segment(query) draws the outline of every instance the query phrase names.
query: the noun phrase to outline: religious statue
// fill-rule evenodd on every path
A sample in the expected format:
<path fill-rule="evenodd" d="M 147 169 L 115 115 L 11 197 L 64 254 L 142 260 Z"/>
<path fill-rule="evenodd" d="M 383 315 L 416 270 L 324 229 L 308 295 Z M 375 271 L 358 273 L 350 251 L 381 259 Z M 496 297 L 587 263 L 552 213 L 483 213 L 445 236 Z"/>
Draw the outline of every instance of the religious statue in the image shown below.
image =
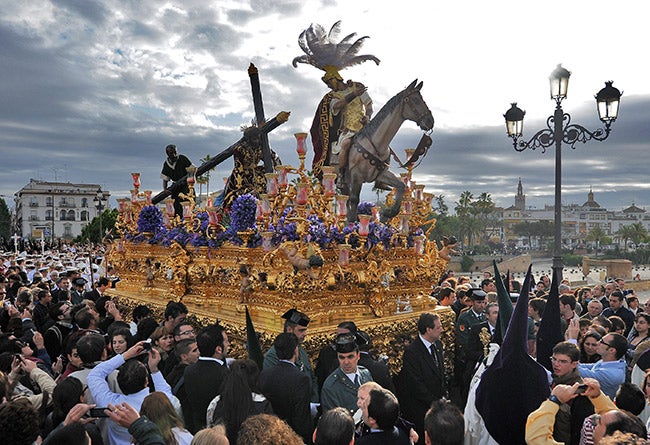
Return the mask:
<path fill-rule="evenodd" d="M 341 21 L 337 21 L 327 33 L 321 25 L 313 24 L 299 35 L 299 44 L 305 55 L 294 58 L 293 63 L 294 68 L 299 63 L 310 64 L 324 71 L 322 81 L 331 89 L 323 98 L 319 104 L 310 130 L 314 152 L 314 158 L 312 168 L 314 176 L 322 178 L 322 167 L 328 165 L 338 165 L 342 170 L 347 161 L 347 153 L 351 138 L 367 123 L 372 115 L 372 101 L 363 84 L 349 80 L 345 82 L 339 72 L 343 69 L 370 60 L 379 65 L 379 59 L 372 55 L 357 55 L 368 35 L 355 40 L 356 33 L 350 34 L 338 42 Z"/>
<path fill-rule="evenodd" d="M 260 164 L 263 160 L 263 152 L 260 140 L 260 131 L 255 125 L 244 129 L 244 136 L 240 142 L 235 148 L 233 153 L 234 167 L 231 174 L 228 179 L 224 192 L 223 203 L 223 208 L 229 208 L 237 197 L 246 193 L 250 193 L 257 197 L 261 194 L 265 192 L 266 186 L 265 172 L 264 165 Z M 273 166 L 280 165 L 282 162 L 275 152 L 271 151 L 273 159 Z"/>

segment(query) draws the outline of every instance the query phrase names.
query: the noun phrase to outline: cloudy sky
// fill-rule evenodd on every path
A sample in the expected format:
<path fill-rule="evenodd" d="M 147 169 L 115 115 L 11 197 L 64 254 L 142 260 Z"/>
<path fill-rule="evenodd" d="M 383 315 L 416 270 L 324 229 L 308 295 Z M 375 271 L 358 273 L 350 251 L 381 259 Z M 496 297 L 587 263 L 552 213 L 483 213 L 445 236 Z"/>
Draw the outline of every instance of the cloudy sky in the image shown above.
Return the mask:
<path fill-rule="evenodd" d="M 642 47 L 648 42 L 647 20 L 636 2 L 572 2 L 549 0 L 542 2 L 459 0 L 453 2 L 337 0 L 187 0 L 181 1 L 125 0 L 0 0 L 0 195 L 10 197 L 31 179 L 99 183 L 115 197 L 126 196 L 131 185 L 130 172 L 141 171 L 143 189 L 161 190 L 160 171 L 166 143 L 174 143 L 198 165 L 200 158 L 221 152 L 240 137 L 239 127 L 254 118 L 247 67 L 252 62 L 259 68 L 267 117 L 283 110 L 291 111 L 291 120 L 271 134 L 269 142 L 285 163 L 297 165 L 293 132 L 308 131 L 318 101 L 327 90 L 317 69 L 305 64 L 292 68 L 291 59 L 302 54 L 297 42 L 298 34 L 313 22 L 329 27 L 341 18 L 343 35 L 353 32 L 370 36 L 361 52 L 381 58 L 380 66 L 369 63 L 342 71 L 343 76 L 366 83 L 377 110 L 391 97 L 416 78 L 424 81 L 423 95 L 436 119 L 432 148 L 414 176 L 431 191 L 443 195 L 451 209 L 463 190 L 490 193 L 499 206 L 513 205 L 518 178 L 522 177 L 528 205 L 538 207 L 553 203 L 554 150 L 515 152 L 505 133 L 503 114 L 515 100 L 526 111 L 525 134 L 529 137 L 544 126 L 555 105 L 548 97 L 548 76 L 559 62 L 572 72 L 568 96 L 563 105 L 574 121 L 594 130 L 600 126 L 593 97 L 609 79 L 624 93 L 619 118 L 608 141 L 563 148 L 563 203 L 583 203 L 590 187 L 601 206 L 616 210 L 635 204 L 650 210 L 650 187 L 647 174 L 650 163 L 650 65 Z M 391 145 L 398 153 L 417 144 L 422 132 L 412 123 L 405 124 Z M 214 170 L 212 189 L 233 167 L 229 160 Z"/>

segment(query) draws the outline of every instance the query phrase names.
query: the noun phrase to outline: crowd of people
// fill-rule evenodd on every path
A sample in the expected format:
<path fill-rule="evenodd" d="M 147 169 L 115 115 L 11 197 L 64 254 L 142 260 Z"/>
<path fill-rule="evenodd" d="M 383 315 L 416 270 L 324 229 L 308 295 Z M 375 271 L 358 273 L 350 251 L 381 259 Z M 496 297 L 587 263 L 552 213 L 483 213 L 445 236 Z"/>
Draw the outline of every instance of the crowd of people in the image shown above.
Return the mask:
<path fill-rule="evenodd" d="M 338 324 L 332 342 L 311 357 L 303 346 L 309 327 L 309 316 L 293 308 L 283 313 L 284 331 L 276 336 L 262 363 L 243 357 L 231 358 L 228 332 L 219 323 L 198 329 L 187 321 L 188 309 L 180 302 L 168 301 L 162 318 L 157 318 L 146 305 L 136 306 L 127 316 L 106 292 L 120 280 L 106 269 L 101 257 L 79 249 L 67 249 L 44 255 L 4 252 L 0 260 L 0 292 L 3 302 L 0 312 L 0 442 L 15 444 L 128 444 L 132 443 L 177 445 L 200 444 L 456 444 L 467 442 L 468 420 L 461 412 L 472 404 L 471 383 L 476 369 L 484 366 L 488 343 L 499 345 L 504 339 L 496 282 L 488 273 L 479 284 L 449 272 L 432 291 L 440 306 L 450 308 L 456 321 L 445 328 L 437 312 L 421 314 L 411 338 L 406 339 L 400 372 L 392 375 L 385 359 L 373 357 L 373 339 L 351 320 Z M 645 438 L 650 411 L 647 400 L 650 395 L 650 316 L 622 280 L 612 280 L 591 288 L 572 289 L 567 281 L 559 284 L 557 311 L 548 310 L 550 280 L 545 275 L 529 290 L 526 352 L 536 357 L 536 335 L 545 315 L 559 316 L 564 339 L 554 345 L 548 373 L 551 397 L 529 416 L 525 439 L 532 444 L 560 443 L 571 444 L 612 443 L 612 436 Z M 442 344 L 446 329 L 454 329 L 455 344 Z M 521 292 L 521 283 L 508 282 L 512 296 Z"/>

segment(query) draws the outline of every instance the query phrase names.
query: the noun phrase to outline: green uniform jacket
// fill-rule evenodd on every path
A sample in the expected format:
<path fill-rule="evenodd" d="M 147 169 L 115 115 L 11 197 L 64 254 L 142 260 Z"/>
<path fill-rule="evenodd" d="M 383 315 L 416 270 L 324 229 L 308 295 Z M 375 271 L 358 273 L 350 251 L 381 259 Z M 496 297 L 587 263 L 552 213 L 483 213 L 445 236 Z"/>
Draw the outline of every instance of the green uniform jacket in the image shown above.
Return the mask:
<path fill-rule="evenodd" d="M 357 404 L 357 393 L 358 389 L 354 384 L 339 367 L 328 376 L 323 385 L 321 393 L 321 407 L 323 413 L 335 407 L 342 407 L 353 413 L 358 409 Z M 368 382 L 373 381 L 371 374 L 366 368 L 358 365 L 358 370 L 360 377 L 360 385 Z"/>
<path fill-rule="evenodd" d="M 472 325 L 478 324 L 486 320 L 484 315 L 480 314 L 478 317 L 473 310 L 469 309 L 459 315 L 458 319 L 456 323 L 457 329 L 457 344 L 462 347 L 466 347 L 468 343 L 469 337 L 469 330 Z"/>

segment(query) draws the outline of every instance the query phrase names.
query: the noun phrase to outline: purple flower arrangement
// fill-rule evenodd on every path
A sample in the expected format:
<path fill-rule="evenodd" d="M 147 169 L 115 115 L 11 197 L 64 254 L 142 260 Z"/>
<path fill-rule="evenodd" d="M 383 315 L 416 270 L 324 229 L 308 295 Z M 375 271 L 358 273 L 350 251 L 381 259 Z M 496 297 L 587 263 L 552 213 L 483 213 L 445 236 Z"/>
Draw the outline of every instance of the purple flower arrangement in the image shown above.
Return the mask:
<path fill-rule="evenodd" d="M 256 248 L 262 244 L 262 237 L 257 228 L 256 219 L 257 200 L 252 194 L 244 194 L 235 199 L 228 215 L 223 215 L 222 223 L 227 229 L 209 227 L 209 217 L 207 212 L 199 211 L 195 216 L 193 231 L 188 232 L 183 224 L 168 230 L 164 228 L 162 212 L 154 205 L 144 206 L 138 218 L 137 226 L 138 232 L 125 234 L 125 239 L 135 242 L 145 242 L 169 246 L 174 241 L 184 246 L 219 248 L 225 241 L 240 246 L 246 242 L 246 247 Z M 315 243 L 323 249 L 347 242 L 354 248 L 360 247 L 361 239 L 358 233 L 359 223 L 349 224 L 341 228 L 335 224 L 329 225 L 318 216 L 313 214 L 308 216 L 306 233 L 302 234 L 302 241 Z M 289 207 L 283 210 L 275 224 L 270 224 L 267 230 L 273 233 L 271 240 L 272 245 L 277 246 L 283 242 L 301 240 L 301 236 L 298 232 L 299 223 L 292 221 L 293 208 Z M 370 248 L 379 244 L 388 249 L 395 245 L 397 230 L 390 226 L 372 220 L 369 225 L 369 234 L 365 241 L 365 247 Z M 371 215 L 375 204 L 368 202 L 361 202 L 358 208 L 359 214 Z M 408 246 L 412 245 L 413 236 L 421 234 L 423 230 L 419 229 L 408 237 Z M 242 232 L 250 232 L 250 236 L 242 236 Z M 144 232 L 152 235 L 145 236 Z"/>
<path fill-rule="evenodd" d="M 159 208 L 153 205 L 147 205 L 142 208 L 138 218 L 137 225 L 138 231 L 142 233 L 149 233 L 156 234 L 160 229 L 164 229 L 163 222 L 163 215 Z"/>
<path fill-rule="evenodd" d="M 252 194 L 247 193 L 236 198 L 232 205 L 230 214 L 231 220 L 231 228 L 236 231 L 243 231 L 255 229 L 255 217 L 257 206 L 257 199 Z"/>
<path fill-rule="evenodd" d="M 372 208 L 375 207 L 375 204 L 371 202 L 365 201 L 358 203 L 358 214 L 372 215 Z"/>

